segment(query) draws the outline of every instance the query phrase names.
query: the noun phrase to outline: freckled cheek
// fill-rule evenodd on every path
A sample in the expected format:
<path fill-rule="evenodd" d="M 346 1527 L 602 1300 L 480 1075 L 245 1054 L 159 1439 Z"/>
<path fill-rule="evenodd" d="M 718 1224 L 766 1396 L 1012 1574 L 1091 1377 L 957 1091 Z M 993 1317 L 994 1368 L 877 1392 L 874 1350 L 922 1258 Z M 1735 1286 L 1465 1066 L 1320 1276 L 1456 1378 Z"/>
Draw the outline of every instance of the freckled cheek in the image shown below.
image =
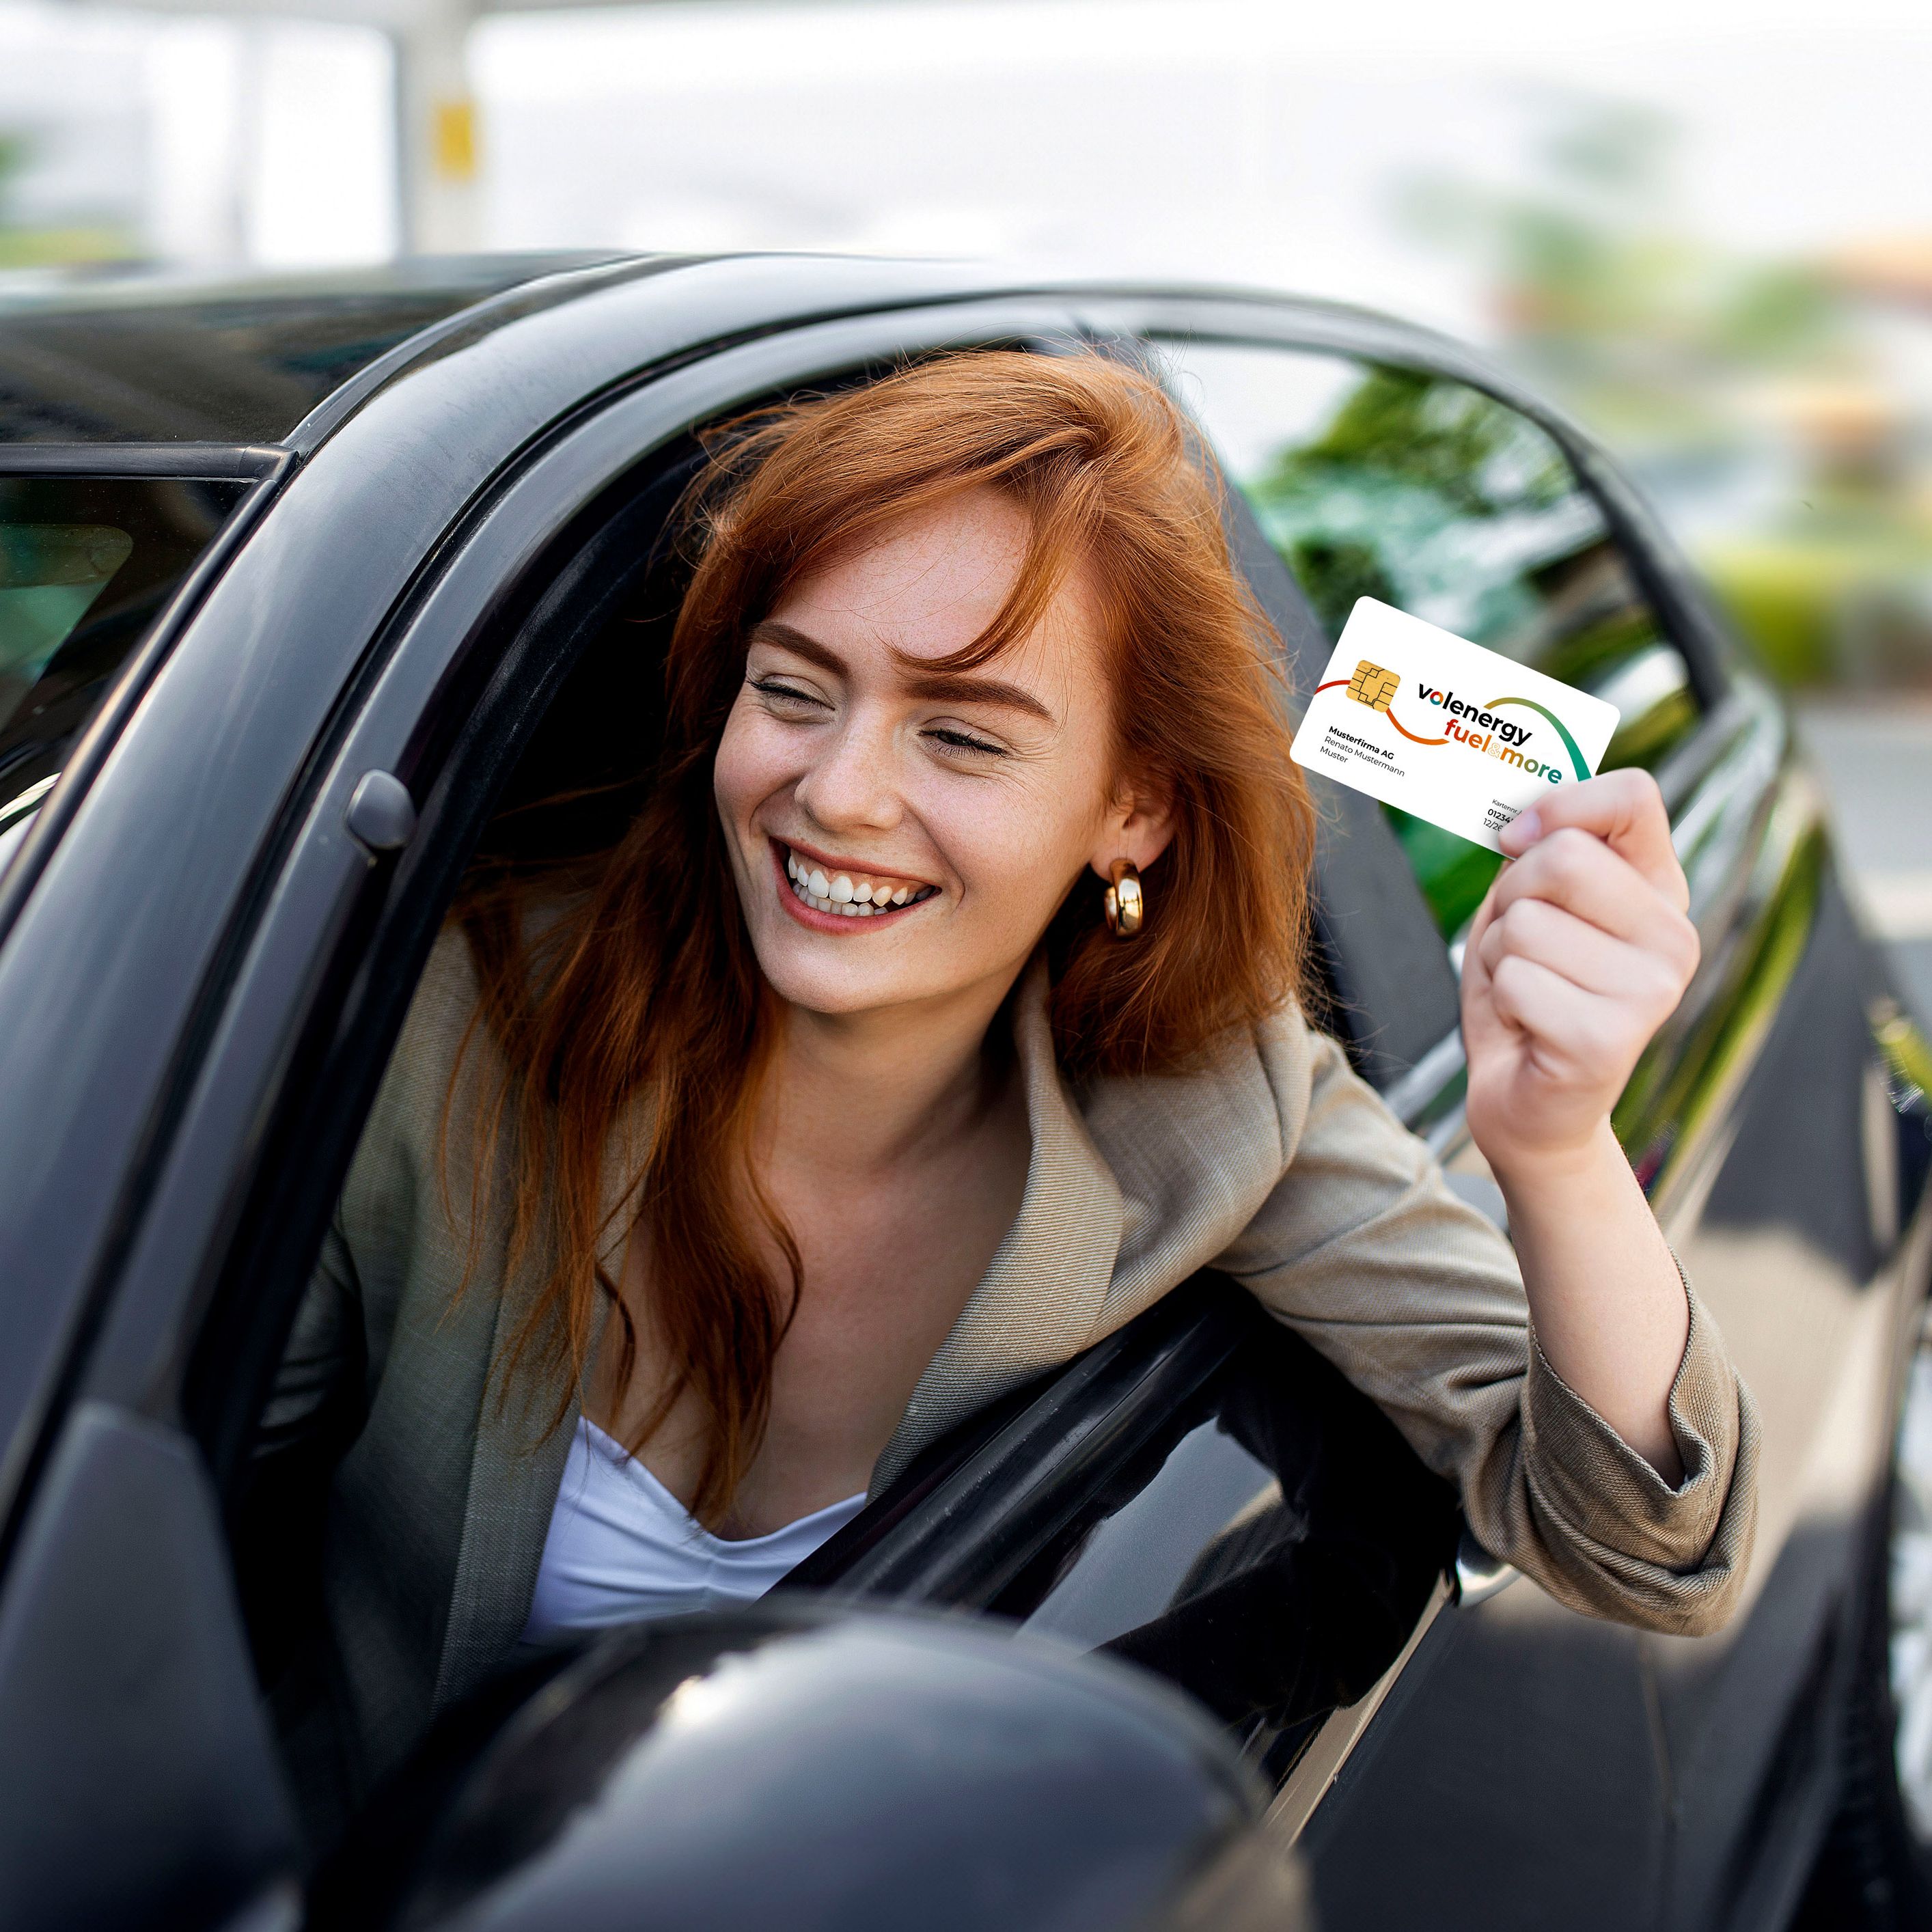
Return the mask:
<path fill-rule="evenodd" d="M 1045 923 L 1058 905 L 1067 880 L 1078 868 L 1082 859 L 1047 806 L 1028 794 L 1002 787 L 996 796 L 990 784 L 962 798 L 936 797 L 924 804 L 920 815 L 962 882 L 966 900 L 976 910 L 1006 924 Z"/>

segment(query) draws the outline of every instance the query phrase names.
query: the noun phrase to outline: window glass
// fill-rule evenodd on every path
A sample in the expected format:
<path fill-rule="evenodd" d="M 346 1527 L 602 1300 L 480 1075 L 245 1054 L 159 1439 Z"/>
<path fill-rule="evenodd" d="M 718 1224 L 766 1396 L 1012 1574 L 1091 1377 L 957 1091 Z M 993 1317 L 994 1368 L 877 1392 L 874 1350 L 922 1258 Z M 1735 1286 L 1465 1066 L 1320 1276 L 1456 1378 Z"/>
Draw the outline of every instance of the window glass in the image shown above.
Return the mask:
<path fill-rule="evenodd" d="M 1603 766 L 1653 765 L 1694 727 L 1698 713 L 1687 664 L 1645 599 L 1599 508 L 1549 435 L 1516 411 L 1466 385 L 1424 373 L 1328 354 L 1238 344 L 1192 342 L 1158 344 L 1178 395 L 1192 410 L 1332 641 L 1359 597 L 1370 595 L 1610 701 L 1622 715 Z M 1474 912 L 1501 862 L 1482 848 L 1389 808 L 1389 814 L 1442 931 L 1453 937 Z"/>
<path fill-rule="evenodd" d="M 0 477 L 0 871 L 3 869 L 28 820 L 52 785 L 68 752 L 161 607 L 225 520 L 247 486 L 230 482 Z"/>

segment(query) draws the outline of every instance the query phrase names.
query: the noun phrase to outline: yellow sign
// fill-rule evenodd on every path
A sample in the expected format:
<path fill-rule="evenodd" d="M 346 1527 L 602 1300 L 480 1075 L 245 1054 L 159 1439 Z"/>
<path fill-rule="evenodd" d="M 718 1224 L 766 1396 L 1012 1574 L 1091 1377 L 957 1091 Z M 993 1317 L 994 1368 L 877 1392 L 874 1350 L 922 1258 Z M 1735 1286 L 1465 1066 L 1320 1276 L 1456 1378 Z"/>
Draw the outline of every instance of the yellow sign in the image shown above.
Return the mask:
<path fill-rule="evenodd" d="M 478 167 L 477 116 L 474 101 L 465 98 L 439 100 L 433 106 L 432 148 L 434 171 L 448 182 L 466 182 L 475 179 Z"/>

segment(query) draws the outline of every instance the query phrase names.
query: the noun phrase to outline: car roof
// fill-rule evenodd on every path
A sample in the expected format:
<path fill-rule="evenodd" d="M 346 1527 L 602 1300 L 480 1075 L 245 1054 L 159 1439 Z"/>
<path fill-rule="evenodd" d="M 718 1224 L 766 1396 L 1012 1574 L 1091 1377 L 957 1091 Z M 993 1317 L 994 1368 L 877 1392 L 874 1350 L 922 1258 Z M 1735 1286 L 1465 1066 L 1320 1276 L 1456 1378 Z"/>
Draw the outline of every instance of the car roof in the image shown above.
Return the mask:
<path fill-rule="evenodd" d="M 320 404 L 376 364 L 467 320 L 483 326 L 626 274 L 643 273 L 670 259 L 615 256 L 609 252 L 440 257 L 336 272 L 207 278 L 130 274 L 0 288 L 0 444 L 268 444 L 284 441 Z"/>
<path fill-rule="evenodd" d="M 601 252 L 425 258 L 354 270 L 209 278 L 142 274 L 0 285 L 0 452 L 39 461 L 108 444 L 131 456 L 176 452 L 170 461 L 193 463 L 218 451 L 311 450 L 395 376 L 491 335 L 504 326 L 630 280 L 762 263 L 766 272 L 725 333 L 897 303 L 1012 294 L 1140 297 L 1163 308 L 1204 299 L 1253 312 L 1252 304 L 1297 314 L 1321 337 L 1361 353 L 1435 346 L 1474 370 L 1466 346 L 1372 310 L 1269 290 L 1012 274 L 987 264 L 821 255 L 704 256 Z"/>

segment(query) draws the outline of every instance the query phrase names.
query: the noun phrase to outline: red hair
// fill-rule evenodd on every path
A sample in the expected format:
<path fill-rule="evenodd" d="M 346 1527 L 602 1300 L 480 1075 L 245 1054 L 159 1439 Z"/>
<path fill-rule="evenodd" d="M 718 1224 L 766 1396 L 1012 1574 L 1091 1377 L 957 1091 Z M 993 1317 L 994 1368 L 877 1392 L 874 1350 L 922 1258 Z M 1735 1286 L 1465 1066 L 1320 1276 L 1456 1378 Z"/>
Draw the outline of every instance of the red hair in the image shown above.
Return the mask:
<path fill-rule="evenodd" d="M 493 1114 L 514 1124 L 512 1264 L 539 1246 L 550 1264 L 534 1307 L 508 1343 L 503 1372 L 538 1364 L 558 1378 L 561 1421 L 608 1298 L 620 1318 L 620 1387 L 637 1359 L 631 1316 L 597 1260 L 614 1232 L 603 1192 L 607 1151 L 626 1108 L 645 1094 L 654 1100 L 646 1144 L 622 1151 L 632 1182 L 617 1212 L 648 1236 L 653 1329 L 667 1354 L 664 1384 L 632 1447 L 640 1448 L 687 1390 L 704 1405 L 710 1438 L 692 1511 L 715 1521 L 727 1510 L 764 1431 L 776 1354 L 805 1284 L 796 1246 L 760 1186 L 747 1150 L 759 1081 L 772 1048 L 774 1009 L 742 920 L 711 788 L 714 752 L 743 675 L 746 634 L 797 582 L 902 520 L 977 488 L 1002 490 L 1026 512 L 1030 540 L 1004 608 L 946 669 L 980 664 L 1027 634 L 1076 567 L 1094 596 L 1112 690 L 1115 771 L 1172 801 L 1172 842 L 1148 880 L 1149 912 L 1141 936 L 1122 945 L 1103 931 L 1100 880 L 1083 874 L 1048 928 L 1052 1037 L 1070 1079 L 1183 1069 L 1228 1030 L 1252 1025 L 1303 992 L 1313 812 L 1289 746 L 1276 640 L 1232 565 L 1216 488 L 1186 421 L 1154 380 L 1102 356 L 977 350 L 914 364 L 867 386 L 787 403 L 715 431 L 683 514 L 690 577 L 668 649 L 663 747 L 641 810 L 614 846 L 563 874 L 510 873 L 472 888 L 460 909 L 483 986 L 480 1012 L 502 1049 L 506 1071 Z M 783 1256 L 789 1280 L 773 1281 L 755 1229 Z"/>

